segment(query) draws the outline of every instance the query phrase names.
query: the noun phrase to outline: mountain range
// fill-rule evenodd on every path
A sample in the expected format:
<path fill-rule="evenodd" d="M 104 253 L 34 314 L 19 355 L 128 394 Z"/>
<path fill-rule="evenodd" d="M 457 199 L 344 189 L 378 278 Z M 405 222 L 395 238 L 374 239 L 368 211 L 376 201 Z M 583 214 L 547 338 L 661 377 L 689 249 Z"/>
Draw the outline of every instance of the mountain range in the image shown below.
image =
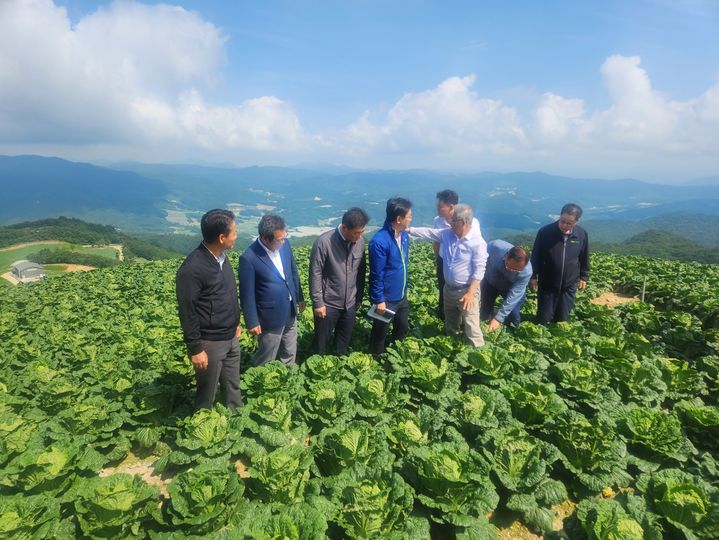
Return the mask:
<path fill-rule="evenodd" d="M 360 170 L 337 167 L 305 165 L 294 167 L 247 167 L 243 168 L 125 163 L 105 167 L 38 156 L 0 156 L 0 189 L 4 195 L 0 204 L 0 225 L 61 215 L 114 225 L 128 231 L 197 233 L 199 216 L 208 208 L 227 207 L 237 212 L 241 235 L 253 235 L 258 217 L 269 211 L 282 213 L 296 234 L 315 234 L 323 227 L 336 225 L 344 209 L 354 205 L 366 208 L 376 227 L 383 221 L 385 199 L 397 195 L 409 197 L 414 203 L 414 224 L 429 224 L 435 213 L 435 193 L 448 187 L 459 192 L 462 200 L 472 206 L 490 237 L 534 230 L 553 219 L 564 202 L 577 202 L 585 208 L 584 222 L 600 234 L 616 241 L 650 229 L 676 230 L 679 225 L 689 234 L 701 233 L 703 225 L 719 220 L 719 184 L 710 177 L 682 185 L 652 184 L 631 179 L 615 180 L 569 178 L 536 172 L 496 173 L 457 173 L 422 170 Z"/>

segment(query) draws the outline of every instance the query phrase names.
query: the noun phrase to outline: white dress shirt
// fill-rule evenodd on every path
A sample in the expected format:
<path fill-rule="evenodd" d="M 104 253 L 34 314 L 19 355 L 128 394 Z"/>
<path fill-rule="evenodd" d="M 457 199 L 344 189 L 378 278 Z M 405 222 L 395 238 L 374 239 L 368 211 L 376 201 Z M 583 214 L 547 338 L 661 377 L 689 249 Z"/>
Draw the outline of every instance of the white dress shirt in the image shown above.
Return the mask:
<path fill-rule="evenodd" d="M 283 279 L 287 280 L 286 279 L 282 262 L 280 254 L 280 250 L 273 251 L 269 250 L 261 240 L 258 240 L 260 244 L 266 252 Z"/>
<path fill-rule="evenodd" d="M 475 230 L 473 222 L 473 226 L 465 237 L 460 239 L 451 228 L 436 229 L 423 227 L 412 227 L 409 232 L 412 237 L 440 242 L 440 256 L 442 257 L 445 282 L 452 288 L 460 288 L 468 286 L 472 280 L 480 281 L 484 276 L 488 256 L 486 243 L 479 232 L 478 225 Z"/>

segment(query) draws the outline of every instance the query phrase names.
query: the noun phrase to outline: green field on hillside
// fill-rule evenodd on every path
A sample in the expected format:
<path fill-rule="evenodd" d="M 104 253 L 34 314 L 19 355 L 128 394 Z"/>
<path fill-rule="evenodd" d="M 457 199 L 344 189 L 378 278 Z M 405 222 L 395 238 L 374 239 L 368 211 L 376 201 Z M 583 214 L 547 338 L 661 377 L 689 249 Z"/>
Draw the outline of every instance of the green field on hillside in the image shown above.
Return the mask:
<path fill-rule="evenodd" d="M 73 248 L 73 251 L 77 251 L 83 253 L 104 257 L 112 259 L 118 259 L 118 251 L 116 248 L 107 246 L 81 246 Z"/>
<path fill-rule="evenodd" d="M 0 274 L 9 271 L 11 264 L 18 260 L 26 259 L 28 255 L 36 252 L 42 249 L 54 249 L 70 244 L 60 243 L 40 243 L 32 245 L 4 251 L 0 251 Z"/>
<path fill-rule="evenodd" d="M 39 242 L 31 245 L 0 251 L 0 274 L 4 273 L 10 270 L 12 263 L 18 260 L 27 259 L 27 257 L 44 249 L 54 250 L 63 249 L 68 249 L 74 252 L 77 252 L 94 255 L 110 259 L 117 259 L 117 250 L 111 247 L 103 246 L 96 247 L 88 246 L 79 246 L 64 242 Z"/>
<path fill-rule="evenodd" d="M 487 345 L 477 350 L 443 334 L 443 324 L 433 315 L 437 299 L 431 245 L 412 246 L 409 273 L 410 337 L 390 347 L 378 362 L 366 353 L 370 324 L 360 316 L 349 357 L 312 356 L 312 310 L 306 309 L 299 321 L 299 367 L 287 368 L 277 362 L 244 371 L 241 384 L 246 405 L 233 415 L 223 407 L 191 413 L 194 380 L 179 328 L 173 279 L 181 259 L 119 266 L 7 289 L 0 299 L 0 341 L 13 345 L 0 351 L 0 536 L 45 538 L 304 538 L 492 539 L 512 521 L 548 538 L 717 539 L 719 532 L 719 267 L 603 254 L 592 256 L 592 277 L 569 322 L 542 327 L 532 323 L 536 300 L 532 292 L 523 309 L 524 322 L 518 329 L 486 335 Z M 608 292 L 636 296 L 646 279 L 646 300 L 609 308 L 591 302 Z M 242 363 L 248 368 L 255 341 L 246 331 L 241 337 Z M 295 250 L 305 290 L 309 248 Z"/>

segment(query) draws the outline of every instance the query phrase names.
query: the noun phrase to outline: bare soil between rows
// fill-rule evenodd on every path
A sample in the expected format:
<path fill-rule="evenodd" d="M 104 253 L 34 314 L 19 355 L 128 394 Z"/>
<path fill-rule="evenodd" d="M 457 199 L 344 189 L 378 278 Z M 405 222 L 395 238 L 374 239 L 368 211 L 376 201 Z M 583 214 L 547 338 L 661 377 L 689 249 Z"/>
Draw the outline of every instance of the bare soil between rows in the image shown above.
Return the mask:
<path fill-rule="evenodd" d="M 609 291 L 604 293 L 597 297 L 589 301 L 596 305 L 605 306 L 611 308 L 624 304 L 639 302 L 639 297 L 620 294 Z"/>

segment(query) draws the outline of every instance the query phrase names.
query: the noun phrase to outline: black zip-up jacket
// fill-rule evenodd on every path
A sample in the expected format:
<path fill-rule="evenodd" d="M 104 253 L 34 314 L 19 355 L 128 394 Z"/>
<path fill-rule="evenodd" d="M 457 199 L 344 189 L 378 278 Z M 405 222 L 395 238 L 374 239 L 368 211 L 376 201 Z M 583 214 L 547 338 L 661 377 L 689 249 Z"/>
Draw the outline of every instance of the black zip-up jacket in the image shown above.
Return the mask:
<path fill-rule="evenodd" d="M 531 256 L 531 262 L 534 273 L 532 279 L 538 278 L 540 287 L 547 288 L 562 289 L 576 284 L 578 280 L 588 281 L 590 272 L 588 238 L 587 232 L 576 224 L 571 234 L 566 237 L 559 228 L 558 223 L 554 222 L 541 228 L 537 234 Z"/>
<path fill-rule="evenodd" d="M 236 335 L 236 329 L 239 324 L 240 313 L 235 275 L 229 257 L 224 262 L 222 269 L 212 253 L 201 243 L 196 249 L 189 254 L 177 271 L 176 280 L 176 291 L 180 320 L 186 345 L 191 356 L 202 352 L 201 340 L 215 341 L 230 340 Z"/>

